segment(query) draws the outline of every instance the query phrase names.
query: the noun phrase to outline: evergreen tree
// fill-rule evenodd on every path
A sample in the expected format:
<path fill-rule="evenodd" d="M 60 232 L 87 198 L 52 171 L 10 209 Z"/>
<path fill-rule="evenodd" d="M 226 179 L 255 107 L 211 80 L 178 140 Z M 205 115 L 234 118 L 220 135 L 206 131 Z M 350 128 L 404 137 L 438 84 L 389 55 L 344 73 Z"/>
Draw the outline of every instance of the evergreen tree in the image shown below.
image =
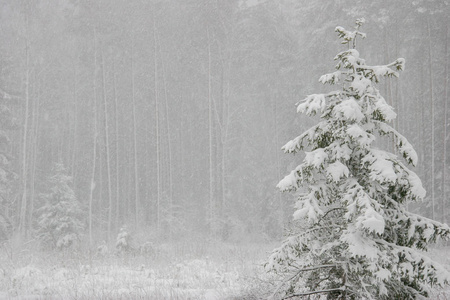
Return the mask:
<path fill-rule="evenodd" d="M 122 253 L 131 251 L 132 250 L 131 241 L 131 235 L 129 234 L 126 226 L 122 226 L 124 227 L 121 227 L 116 239 L 116 244 L 115 246 L 118 253 Z"/>
<path fill-rule="evenodd" d="M 375 84 L 383 77 L 398 77 L 398 72 L 404 68 L 405 60 L 401 58 L 389 64 L 380 66 L 368 66 L 355 48 L 357 36 L 364 38 L 365 34 L 358 30 L 365 20 L 358 18 L 354 32 L 337 26 L 336 31 L 343 44 L 348 44 L 348 49 L 334 57 L 337 62 L 336 71 L 322 76 L 319 81 L 324 84 L 338 84 L 343 88 L 329 93 L 310 95 L 298 104 L 297 111 L 310 116 L 320 114 L 321 122 L 286 144 L 282 149 L 287 153 L 296 153 L 308 147 L 303 162 L 277 184 L 281 191 L 296 191 L 298 196 L 295 206 L 293 228 L 281 246 L 273 251 L 268 264 L 269 269 L 285 276 L 284 283 L 279 290 L 285 292 L 285 298 L 318 294 L 326 295 L 327 299 L 414 299 L 429 295 L 430 286 L 448 284 L 450 276 L 446 270 L 424 254 L 429 244 L 439 238 L 448 238 L 450 231 L 449 226 L 406 211 L 407 202 L 423 200 L 425 192 L 417 175 L 407 168 L 407 164 L 416 165 L 417 155 L 410 143 L 387 123 L 396 118 L 396 114 L 380 94 Z M 392 138 L 399 156 L 375 147 L 377 137 Z"/>
<path fill-rule="evenodd" d="M 11 194 L 11 182 L 18 176 L 10 170 L 10 162 L 11 158 L 8 152 L 10 141 L 8 134 L 9 130 L 17 129 L 17 123 L 11 112 L 6 104 L 7 101 L 12 99 L 13 97 L 0 89 L 0 241 L 9 238 L 12 230 L 12 226 L 7 212 L 11 210 L 11 202 L 9 198 Z"/>
<path fill-rule="evenodd" d="M 50 192 L 41 196 L 45 203 L 38 211 L 39 216 L 38 221 L 38 236 L 44 246 L 50 247 L 54 247 L 61 249 L 69 247 L 75 244 L 79 239 L 84 227 L 84 223 L 82 218 L 83 212 L 72 188 L 70 187 L 71 177 L 67 175 L 65 170 L 62 164 L 55 164 L 53 169 L 54 175 L 49 180 L 51 187 Z"/>

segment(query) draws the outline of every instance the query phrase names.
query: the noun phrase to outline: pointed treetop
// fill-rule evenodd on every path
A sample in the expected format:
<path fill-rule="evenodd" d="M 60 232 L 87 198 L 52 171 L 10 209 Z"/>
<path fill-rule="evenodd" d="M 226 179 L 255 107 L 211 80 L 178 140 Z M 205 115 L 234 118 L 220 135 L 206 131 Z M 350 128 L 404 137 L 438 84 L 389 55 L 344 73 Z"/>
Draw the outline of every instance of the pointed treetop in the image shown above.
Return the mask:
<path fill-rule="evenodd" d="M 334 31 L 338 33 L 338 37 L 343 39 L 342 44 L 348 44 L 350 47 L 350 42 L 352 42 L 352 49 L 356 48 L 356 38 L 359 34 L 363 40 L 366 36 L 366 34 L 364 33 L 359 31 L 359 28 L 365 23 L 365 19 L 364 18 L 361 18 L 357 19 L 355 23 L 356 23 L 355 30 L 353 31 L 349 31 L 340 26 L 337 26 Z"/>
<path fill-rule="evenodd" d="M 358 18 L 355 22 L 356 24 L 355 29 L 359 29 L 366 21 L 365 18 Z"/>

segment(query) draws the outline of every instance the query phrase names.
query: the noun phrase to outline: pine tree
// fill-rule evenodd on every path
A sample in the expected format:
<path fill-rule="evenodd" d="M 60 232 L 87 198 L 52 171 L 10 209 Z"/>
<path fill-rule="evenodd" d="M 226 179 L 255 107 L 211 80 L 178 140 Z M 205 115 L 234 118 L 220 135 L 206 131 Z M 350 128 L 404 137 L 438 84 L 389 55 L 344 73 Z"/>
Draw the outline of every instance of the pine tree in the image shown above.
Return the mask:
<path fill-rule="evenodd" d="M 318 294 L 326 295 L 327 299 L 414 299 L 429 295 L 431 286 L 448 284 L 450 276 L 446 270 L 424 254 L 428 245 L 440 238 L 448 238 L 450 230 L 449 226 L 406 211 L 407 202 L 423 200 L 425 192 L 417 175 L 407 168 L 407 164 L 415 166 L 417 162 L 417 155 L 410 143 L 387 123 L 396 119 L 396 114 L 380 94 L 375 85 L 384 77 L 398 77 L 398 72 L 404 69 L 405 60 L 400 58 L 390 64 L 379 66 L 368 66 L 355 48 L 357 37 L 365 38 L 365 34 L 358 30 L 365 19 L 357 19 L 355 31 L 348 31 L 341 27 L 336 28 L 339 38 L 349 47 L 334 58 L 337 62 L 336 71 L 322 76 L 319 81 L 324 84 L 339 84 L 342 89 L 329 93 L 311 95 L 299 103 L 296 110 L 309 116 L 320 114 L 321 122 L 286 144 L 282 149 L 287 153 L 296 153 L 308 147 L 303 162 L 281 181 L 277 187 L 282 191 L 295 191 L 298 196 L 295 206 L 293 226 L 287 238 L 279 248 L 275 249 L 269 259 L 268 268 L 285 277 L 278 291 L 283 293 L 285 298 Z M 398 156 L 376 147 L 377 137 L 388 137 L 394 141 Z"/>
<path fill-rule="evenodd" d="M 12 225 L 7 212 L 11 210 L 11 201 L 9 201 L 11 193 L 11 182 L 15 180 L 18 176 L 10 169 L 10 162 L 11 158 L 8 152 L 10 141 L 8 134 L 8 130 L 13 130 L 18 128 L 16 119 L 13 116 L 6 103 L 8 100 L 12 100 L 14 97 L 5 92 L 0 89 L 0 241 L 4 240 L 9 238 L 12 230 Z"/>
<path fill-rule="evenodd" d="M 53 169 L 54 175 L 49 180 L 51 187 L 50 192 L 41 196 L 41 199 L 45 201 L 44 205 L 38 210 L 39 217 L 38 220 L 38 236 L 44 246 L 54 248 L 63 249 L 74 245 L 79 239 L 84 227 L 84 223 L 82 218 L 83 212 L 72 188 L 70 187 L 71 177 L 67 175 L 63 165 L 56 163 Z"/>

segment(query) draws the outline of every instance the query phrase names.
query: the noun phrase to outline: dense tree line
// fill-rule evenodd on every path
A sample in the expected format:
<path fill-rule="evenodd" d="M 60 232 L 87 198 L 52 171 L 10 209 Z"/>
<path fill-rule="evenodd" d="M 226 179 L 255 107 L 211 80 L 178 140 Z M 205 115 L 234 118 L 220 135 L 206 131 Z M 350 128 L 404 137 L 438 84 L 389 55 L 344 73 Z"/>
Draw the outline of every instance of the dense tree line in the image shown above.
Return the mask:
<path fill-rule="evenodd" d="M 311 74 L 321 74 L 333 64 L 334 47 L 331 29 L 344 20 L 362 16 L 366 18 L 371 40 L 360 45 L 369 58 L 386 62 L 393 57 L 406 57 L 406 66 L 402 81 L 391 80 L 380 87 L 388 102 L 397 109 L 399 116 L 393 127 L 401 130 L 416 148 L 420 156 L 417 171 L 428 191 L 426 203 L 415 208 L 441 221 L 448 220 L 449 171 L 447 149 L 449 144 L 448 69 L 448 6 L 443 1 L 414 1 L 379 2 L 363 6 L 344 1 L 325 2 L 307 1 L 214 1 L 208 0 L 160 1 L 84 0 L 48 1 L 15 1 L 1 0 L 0 84 L 2 112 L 18 120 L 14 127 L 2 114 L 2 169 L 8 170 L 10 176 L 2 176 L 2 224 L 6 237 L 14 232 L 27 237 L 34 236 L 37 223 L 51 188 L 52 166 L 60 163 L 72 179 L 71 186 L 84 213 L 86 229 L 94 236 L 107 236 L 111 243 L 123 225 L 143 229 L 152 236 L 179 236 L 196 233 L 228 239 L 239 239 L 249 236 L 279 237 L 288 218 L 289 196 L 281 194 L 274 188 L 282 174 L 291 167 L 289 159 L 282 156 L 280 146 L 295 132 L 294 127 L 307 128 L 312 120 L 298 119 L 291 109 L 301 95 L 307 94 L 319 85 Z"/>

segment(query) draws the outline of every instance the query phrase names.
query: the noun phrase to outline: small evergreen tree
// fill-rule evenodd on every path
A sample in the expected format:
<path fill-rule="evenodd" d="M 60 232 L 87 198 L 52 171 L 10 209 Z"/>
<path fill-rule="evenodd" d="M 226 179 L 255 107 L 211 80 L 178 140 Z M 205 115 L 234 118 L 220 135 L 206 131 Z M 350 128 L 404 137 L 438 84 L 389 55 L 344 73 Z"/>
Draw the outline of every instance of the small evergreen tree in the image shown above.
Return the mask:
<path fill-rule="evenodd" d="M 131 245 L 131 235 L 129 234 L 126 226 L 122 226 L 124 227 L 121 227 L 116 239 L 116 243 L 115 248 L 116 246 L 117 253 L 122 253 L 131 251 L 133 248 Z"/>
<path fill-rule="evenodd" d="M 9 201 L 11 193 L 11 182 L 18 176 L 10 170 L 10 163 L 11 158 L 8 153 L 10 141 L 8 134 L 8 130 L 13 130 L 18 128 L 17 123 L 11 112 L 6 104 L 6 100 L 11 100 L 13 97 L 0 89 L 0 241 L 4 240 L 9 238 L 12 230 L 11 222 L 7 213 L 11 208 L 11 201 Z"/>
<path fill-rule="evenodd" d="M 398 156 L 375 147 L 375 141 L 377 136 L 390 136 L 395 143 L 397 152 L 406 162 L 414 166 L 417 162 L 416 152 L 406 139 L 387 124 L 397 115 L 380 94 L 375 85 L 383 77 L 397 77 L 404 66 L 404 58 L 384 66 L 368 66 L 355 48 L 356 38 L 366 36 L 358 30 L 365 20 L 359 19 L 353 32 L 337 26 L 336 31 L 348 48 L 335 57 L 337 71 L 320 77 L 320 83 L 340 84 L 342 89 L 329 93 L 311 95 L 298 104 L 297 111 L 310 116 L 320 114 L 321 119 L 319 123 L 285 145 L 282 149 L 287 153 L 296 153 L 308 147 L 312 150 L 307 152 L 302 164 L 297 167 L 277 185 L 281 191 L 296 191 L 298 196 L 295 207 L 293 228 L 281 247 L 274 250 L 267 265 L 269 269 L 285 276 L 284 285 L 280 286 L 286 298 L 318 294 L 325 295 L 327 299 L 416 299 L 429 294 L 430 286 L 448 284 L 450 275 L 445 269 L 424 254 L 428 245 L 439 237 L 446 238 L 450 235 L 449 226 L 406 211 L 406 203 L 423 199 L 425 195 L 420 179 Z"/>
<path fill-rule="evenodd" d="M 44 246 L 51 247 L 55 247 L 61 249 L 69 247 L 75 244 L 78 240 L 84 228 L 84 223 L 82 218 L 83 212 L 72 188 L 70 187 L 71 177 L 67 175 L 65 170 L 62 164 L 55 164 L 53 169 L 54 175 L 49 180 L 51 187 L 49 193 L 41 196 L 45 203 L 38 211 L 38 238 L 42 241 Z"/>

